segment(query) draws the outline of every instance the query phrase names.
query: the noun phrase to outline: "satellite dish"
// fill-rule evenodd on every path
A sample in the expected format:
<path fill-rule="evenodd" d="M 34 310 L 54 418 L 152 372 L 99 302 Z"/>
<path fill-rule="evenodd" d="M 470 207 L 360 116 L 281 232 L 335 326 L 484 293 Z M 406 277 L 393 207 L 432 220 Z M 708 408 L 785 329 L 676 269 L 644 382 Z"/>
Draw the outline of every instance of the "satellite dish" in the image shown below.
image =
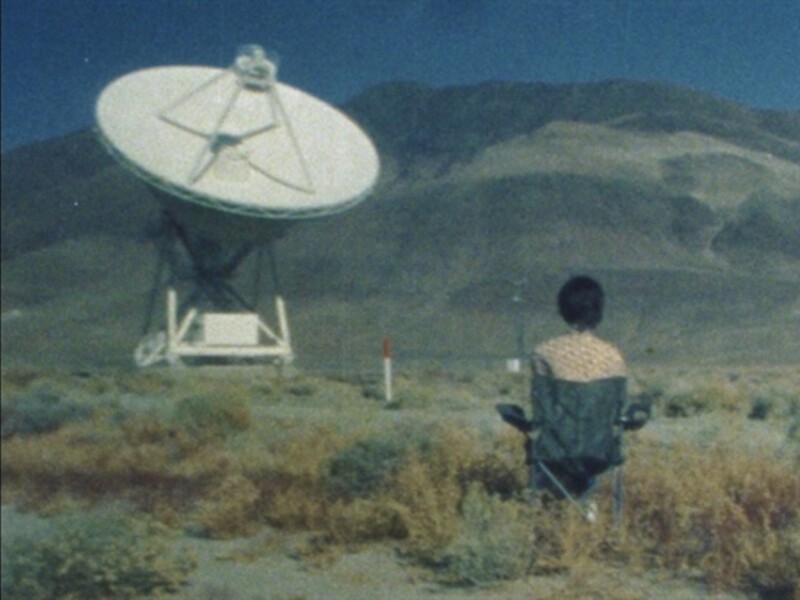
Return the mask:
<path fill-rule="evenodd" d="M 220 297 L 232 297 L 240 304 L 246 304 L 227 284 L 234 270 L 252 251 L 252 244 L 280 237 L 289 222 L 342 212 L 366 198 L 376 183 L 379 172 L 379 155 L 367 134 L 343 112 L 304 92 L 276 80 L 277 66 L 258 45 L 243 46 L 233 64 L 227 69 L 198 66 L 157 67 L 133 72 L 112 82 L 102 91 L 95 110 L 99 136 L 119 162 L 158 191 L 157 197 L 163 205 L 169 238 L 182 245 L 198 276 L 194 296 L 204 296 L 220 309 Z M 190 313 L 191 306 L 175 308 L 175 331 L 167 331 L 167 355 L 181 329 L 179 312 Z M 287 354 L 288 336 L 270 331 L 267 335 L 287 342 L 280 351 Z M 228 322 L 218 313 L 206 315 L 209 324 Z M 162 259 L 174 263 L 174 252 L 161 249 Z M 236 346 L 235 342 L 214 333 L 225 346 Z M 146 362 L 153 362 L 152 351 Z M 252 340 L 252 332 L 243 337 Z"/>
<path fill-rule="evenodd" d="M 173 199 L 219 211 L 256 219 L 298 219 L 321 216 L 343 211 L 364 199 L 376 183 L 379 171 L 378 153 L 368 136 L 346 114 L 306 93 L 276 81 L 277 68 L 258 45 L 243 46 L 232 67 L 225 69 L 197 66 L 158 67 L 134 72 L 115 80 L 103 90 L 97 103 L 96 116 L 100 135 L 122 164 Z"/>

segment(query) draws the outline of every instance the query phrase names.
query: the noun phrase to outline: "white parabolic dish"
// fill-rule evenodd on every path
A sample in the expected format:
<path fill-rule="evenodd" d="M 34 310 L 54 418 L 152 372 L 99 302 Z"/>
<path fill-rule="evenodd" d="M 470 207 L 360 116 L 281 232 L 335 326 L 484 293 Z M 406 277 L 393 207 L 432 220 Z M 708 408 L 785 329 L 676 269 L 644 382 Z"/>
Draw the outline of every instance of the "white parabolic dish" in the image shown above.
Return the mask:
<path fill-rule="evenodd" d="M 249 83 L 238 70 L 193 66 L 176 66 L 140 70 L 119 78 L 102 91 L 95 112 L 100 134 L 121 162 L 151 184 L 180 199 L 210 208 L 249 217 L 272 219 L 295 219 L 320 216 L 345 210 L 365 198 L 375 185 L 379 171 L 379 157 L 369 137 L 345 114 L 313 96 L 271 78 Z"/>

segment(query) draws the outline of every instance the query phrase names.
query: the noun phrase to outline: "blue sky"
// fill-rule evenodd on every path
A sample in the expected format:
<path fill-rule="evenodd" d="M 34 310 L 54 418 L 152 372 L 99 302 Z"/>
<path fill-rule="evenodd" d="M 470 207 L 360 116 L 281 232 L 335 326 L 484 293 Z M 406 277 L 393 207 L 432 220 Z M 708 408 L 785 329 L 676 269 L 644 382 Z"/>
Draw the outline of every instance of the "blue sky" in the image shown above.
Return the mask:
<path fill-rule="evenodd" d="M 157 65 L 184 64 L 229 65 L 240 44 L 257 43 L 280 56 L 279 78 L 333 103 L 341 103 L 370 86 L 386 81 L 413 80 L 440 86 L 494 80 L 580 82 L 617 78 L 670 81 L 759 108 L 800 110 L 800 0 L 2 0 L 2 150 L 68 133 L 92 125 L 94 102 L 105 84 L 130 71 Z"/>

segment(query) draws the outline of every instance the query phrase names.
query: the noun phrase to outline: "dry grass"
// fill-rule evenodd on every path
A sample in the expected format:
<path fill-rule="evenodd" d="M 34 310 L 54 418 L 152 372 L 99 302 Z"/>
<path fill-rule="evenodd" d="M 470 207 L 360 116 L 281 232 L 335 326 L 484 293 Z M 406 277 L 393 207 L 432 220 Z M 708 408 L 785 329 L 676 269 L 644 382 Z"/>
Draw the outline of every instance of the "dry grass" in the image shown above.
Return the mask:
<path fill-rule="evenodd" d="M 628 496 L 627 523 L 628 533 L 657 564 L 676 569 L 699 566 L 711 582 L 718 585 L 778 587 L 800 580 L 800 545 L 796 542 L 800 528 L 800 474 L 788 463 L 740 446 L 717 446 L 699 452 L 696 447 L 686 445 L 670 448 L 642 448 L 626 469 Z"/>
<path fill-rule="evenodd" d="M 544 506 L 524 500 L 526 473 L 519 435 L 509 428 L 490 428 L 492 395 L 507 396 L 520 382 L 501 378 L 451 381 L 437 373 L 435 386 L 425 388 L 425 376 L 404 383 L 408 410 L 384 411 L 364 398 L 358 385 L 312 378 L 291 382 L 231 384 L 221 379 L 185 386 L 161 382 L 149 373 L 143 382 L 107 377 L 101 385 L 80 387 L 80 400 L 98 407 L 89 421 L 67 422 L 54 431 L 2 440 L 3 501 L 48 511 L 122 498 L 173 526 L 189 527 L 213 538 L 249 535 L 262 524 L 316 532 L 315 556 L 330 554 L 323 549 L 391 539 L 409 558 L 432 568 L 444 582 L 475 583 L 522 577 L 532 573 L 572 573 L 575 582 L 603 564 L 623 564 L 641 569 L 660 568 L 701 577 L 714 586 L 796 595 L 800 573 L 800 474 L 795 461 L 800 454 L 800 419 L 795 380 L 749 377 L 733 381 L 711 377 L 685 381 L 674 395 L 658 380 L 642 387 L 660 390 L 653 432 L 676 425 L 664 439 L 646 435 L 629 439 L 624 520 L 618 529 L 610 521 L 610 489 L 606 484 L 596 492 L 602 519 L 592 527 L 566 504 Z M 109 403 L 109 398 L 135 393 L 158 391 L 161 408 L 135 412 Z M 739 436 L 743 424 L 780 431 L 779 447 L 754 448 Z M 715 423 L 715 439 L 693 439 L 680 433 L 698 412 Z M 11 373 L 3 387 L 21 394 L 42 381 L 36 373 Z M 757 421 L 747 419 L 753 397 L 769 397 L 770 409 Z M 695 407 L 677 420 L 664 409 L 672 405 Z M 446 397 L 449 414 L 435 411 L 438 396 Z M 464 396 L 463 415 L 452 408 Z M 481 393 L 463 396 L 471 385 Z"/>

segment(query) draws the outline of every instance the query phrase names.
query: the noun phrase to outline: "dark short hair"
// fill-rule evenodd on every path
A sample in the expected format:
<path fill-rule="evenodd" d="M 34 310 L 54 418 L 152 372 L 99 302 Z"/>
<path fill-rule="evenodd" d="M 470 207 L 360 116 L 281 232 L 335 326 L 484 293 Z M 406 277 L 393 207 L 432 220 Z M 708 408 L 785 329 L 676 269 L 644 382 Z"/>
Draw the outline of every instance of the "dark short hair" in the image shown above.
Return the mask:
<path fill-rule="evenodd" d="M 559 312 L 565 321 L 570 325 L 582 328 L 595 328 L 601 321 L 603 316 L 604 294 L 602 287 L 598 282 L 588 276 L 576 276 L 568 280 L 559 291 L 557 300 Z"/>

